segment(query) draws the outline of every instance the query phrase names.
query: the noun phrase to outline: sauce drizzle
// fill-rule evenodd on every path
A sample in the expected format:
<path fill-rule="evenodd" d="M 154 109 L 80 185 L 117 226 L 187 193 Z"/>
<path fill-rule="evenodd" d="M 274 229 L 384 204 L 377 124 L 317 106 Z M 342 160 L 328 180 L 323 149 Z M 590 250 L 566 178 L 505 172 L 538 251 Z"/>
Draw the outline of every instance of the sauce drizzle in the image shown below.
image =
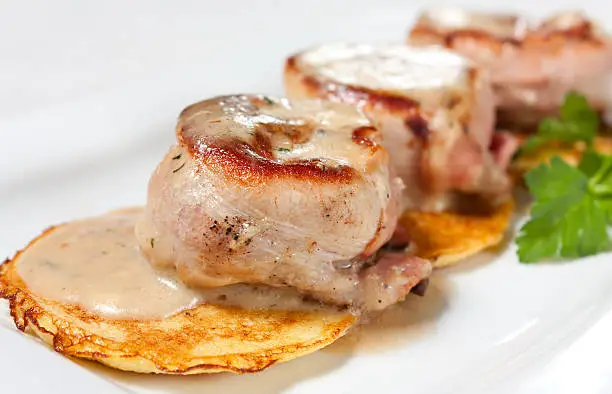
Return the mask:
<path fill-rule="evenodd" d="M 142 209 L 129 209 L 93 218 L 75 221 L 51 229 L 32 244 L 19 256 L 17 266 L 18 273 L 33 293 L 56 301 L 78 305 L 92 313 L 114 319 L 155 319 L 167 317 L 203 303 L 209 303 L 253 309 L 274 309 L 295 310 L 327 308 L 316 303 L 304 301 L 300 294 L 290 289 L 274 289 L 264 286 L 237 285 L 206 289 L 189 288 L 178 279 L 174 271 L 165 271 L 154 268 L 140 251 L 134 232 L 134 225 L 142 213 Z"/>

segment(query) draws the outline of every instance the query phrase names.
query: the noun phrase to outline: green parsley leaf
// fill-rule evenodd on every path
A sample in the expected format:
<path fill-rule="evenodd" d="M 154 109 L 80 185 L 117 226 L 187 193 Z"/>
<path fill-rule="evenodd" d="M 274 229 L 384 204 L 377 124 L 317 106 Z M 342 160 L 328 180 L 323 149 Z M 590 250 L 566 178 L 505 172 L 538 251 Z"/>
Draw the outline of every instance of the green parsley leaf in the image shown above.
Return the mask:
<path fill-rule="evenodd" d="M 604 156 L 592 150 L 588 150 L 588 151 L 584 153 L 578 166 L 579 169 L 589 178 L 593 177 L 602 165 L 603 160 L 605 159 Z"/>
<path fill-rule="evenodd" d="M 601 199 L 612 198 L 612 156 L 599 154 L 591 149 L 584 154 L 579 165 L 579 169 L 589 177 L 589 188 L 591 193 L 595 196 Z"/>
<path fill-rule="evenodd" d="M 608 199 L 610 200 L 605 200 L 600 202 L 600 206 L 605 212 L 606 216 L 606 220 L 608 224 L 608 226 L 612 226 L 612 199 Z"/>
<path fill-rule="evenodd" d="M 586 142 L 588 146 L 591 146 L 599 128 L 599 116 L 589 105 L 585 97 L 577 93 L 570 92 L 565 97 L 564 102 L 560 110 L 560 114 L 559 118 L 546 118 L 541 121 L 538 126 L 537 134 L 526 141 L 521 148 L 521 153 L 527 153 L 531 152 L 540 146 L 550 141 L 557 141 L 565 143 L 574 143 L 580 141 Z"/>
<path fill-rule="evenodd" d="M 601 179 L 607 182 L 608 177 L 603 165 L 612 157 L 596 158 L 589 153 L 579 168 L 572 167 L 556 156 L 548 164 L 543 164 L 526 174 L 526 183 L 535 200 L 531 210 L 531 218 L 521 229 L 516 241 L 520 262 L 531 263 L 547 258 L 575 258 L 595 254 L 610 248 L 610 239 L 607 231 L 606 216 L 612 206 L 607 200 L 600 200 L 598 195 L 593 194 L 593 185 L 600 186 L 599 182 L 593 183 L 595 175 L 591 179 L 587 174 L 605 172 Z"/>

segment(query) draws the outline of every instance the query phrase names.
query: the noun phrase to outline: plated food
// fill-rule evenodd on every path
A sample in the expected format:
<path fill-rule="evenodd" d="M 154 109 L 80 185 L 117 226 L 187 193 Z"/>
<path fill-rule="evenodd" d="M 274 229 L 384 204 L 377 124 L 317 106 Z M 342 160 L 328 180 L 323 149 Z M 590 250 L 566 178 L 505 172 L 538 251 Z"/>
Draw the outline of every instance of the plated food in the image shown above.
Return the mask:
<path fill-rule="evenodd" d="M 378 145 L 380 134 L 361 113 L 349 106 L 318 101 L 291 101 L 257 96 L 226 96 L 200 102 L 185 109 L 179 118 L 177 129 L 177 146 L 171 149 L 151 178 L 145 215 L 135 228 L 141 249 L 154 265 L 173 267 L 183 282 L 196 286 L 213 287 L 245 283 L 294 288 L 311 297 L 329 303 L 369 310 L 381 309 L 396 302 L 430 274 L 430 263 L 413 255 L 380 249 L 392 236 L 400 213 L 399 200 L 401 181 L 391 172 L 386 151 Z"/>
<path fill-rule="evenodd" d="M 316 350 L 342 336 L 363 312 L 381 310 L 403 299 L 412 290 L 422 292 L 432 268 L 430 262 L 414 255 L 382 247 L 392 237 L 400 212 L 401 180 L 393 174 L 386 151 L 379 145 L 380 135 L 365 116 L 351 106 L 312 100 L 294 102 L 262 96 L 237 95 L 214 98 L 187 107 L 179 116 L 176 145 L 171 148 L 151 177 L 146 207 L 52 227 L 4 265 L 0 273 L 0 296 L 9 299 L 17 328 L 30 330 L 65 355 L 95 360 L 116 368 L 138 372 L 185 374 L 219 372 L 253 372 Z"/>
<path fill-rule="evenodd" d="M 311 48 L 289 57 L 285 66 L 285 94 L 291 98 L 318 98 L 350 104 L 362 110 L 382 132 L 384 145 L 389 152 L 393 166 L 405 184 L 402 201 L 405 214 L 395 238 L 396 242 L 412 240 L 414 252 L 428 258 L 445 254 L 445 259 L 434 259 L 436 265 L 447 265 L 500 242 L 510 220 L 511 181 L 506 169 L 517 146 L 516 140 L 507 133 L 495 132 L 495 108 L 489 74 L 478 69 L 468 60 L 448 50 L 435 46 L 421 48 L 404 45 L 374 45 L 343 43 L 334 43 Z M 495 218 L 501 226 L 491 227 L 476 218 L 482 215 Z M 472 232 L 464 232 L 460 222 L 468 222 L 477 229 Z M 439 237 L 442 228 L 447 228 L 455 236 Z M 481 213 L 465 213 L 477 205 Z M 442 243 L 424 241 L 433 238 L 444 239 Z M 428 223 L 423 226 L 413 223 L 417 222 Z"/>
<path fill-rule="evenodd" d="M 296 53 L 286 60 L 284 72 L 286 98 L 241 94 L 213 97 L 186 107 L 178 116 L 175 141 L 150 177 L 146 205 L 50 227 L 0 267 L 0 297 L 8 299 L 16 328 L 35 335 L 66 356 L 93 360 L 118 369 L 143 373 L 190 374 L 222 372 L 249 373 L 322 349 L 362 323 L 414 295 L 425 296 L 432 269 L 453 264 L 503 241 L 514 213 L 512 170 L 527 162 L 525 181 L 536 200 L 530 218 L 517 239 L 520 261 L 534 262 L 549 258 L 574 258 L 607 250 L 611 244 L 606 231 L 612 217 L 612 157 L 597 153 L 601 112 L 606 104 L 584 85 L 574 63 L 563 73 L 532 69 L 549 63 L 546 57 L 534 58 L 531 47 L 536 40 L 543 53 L 595 49 L 590 77 L 605 78 L 608 38 L 585 19 L 556 19 L 528 32 L 520 43 L 507 32 L 519 25 L 514 19 L 461 13 L 460 23 L 445 13 L 429 12 L 419 19 L 408 44 L 325 44 Z M 500 40 L 502 48 L 512 45 L 510 59 L 520 72 L 517 79 L 509 78 L 510 71 L 465 52 L 467 36 Z M 500 114 L 521 117 L 524 109 L 537 117 L 538 131 L 525 137 L 500 126 Z M 573 167 L 556 158 L 528 155 L 558 147 L 580 150 Z M 534 103 L 524 98 L 533 90 L 550 100 Z M 508 91 L 518 92 L 523 101 L 506 101 Z M 572 90 L 585 87 L 581 95 Z"/>
<path fill-rule="evenodd" d="M 612 38 L 595 22 L 579 12 L 562 12 L 542 20 L 530 20 L 522 15 L 497 13 L 482 13 L 450 9 L 434 9 L 423 12 L 410 32 L 408 39 L 410 45 L 427 47 L 433 44 L 444 46 L 472 60 L 480 67 L 489 71 L 493 84 L 501 123 L 513 126 L 532 126 L 545 117 L 556 113 L 568 91 L 576 91 L 587 97 L 591 106 L 601 112 L 609 112 L 611 105 Z"/>
<path fill-rule="evenodd" d="M 393 165 L 406 185 L 403 196 L 404 207 L 429 211 L 441 211 L 456 208 L 461 194 L 481 195 L 493 204 L 509 198 L 510 184 L 505 168 L 513 151 L 510 139 L 494 135 L 495 109 L 488 73 L 482 73 L 466 59 L 437 46 L 417 48 L 399 44 L 378 46 L 361 44 L 335 43 L 312 48 L 290 57 L 285 65 L 285 81 L 286 95 L 290 98 L 321 98 L 350 104 L 359 108 L 379 127 L 384 137 L 383 143 L 389 152 Z M 492 143 L 494 137 L 500 141 Z"/>
<path fill-rule="evenodd" d="M 139 253 L 134 231 L 135 222 L 143 215 L 141 208 L 65 224 L 47 230 L 9 261 L 0 266 L 0 296 L 9 300 L 11 314 L 17 327 L 40 338 L 56 351 L 66 356 L 92 360 L 117 369 L 142 373 L 191 374 L 223 372 L 247 373 L 259 371 L 276 363 L 290 360 L 324 347 L 342 335 L 355 324 L 356 317 L 350 313 L 305 302 L 297 294 L 288 292 L 281 297 L 262 288 L 217 289 L 206 292 L 190 289 L 177 280 L 172 273 L 156 271 Z"/>

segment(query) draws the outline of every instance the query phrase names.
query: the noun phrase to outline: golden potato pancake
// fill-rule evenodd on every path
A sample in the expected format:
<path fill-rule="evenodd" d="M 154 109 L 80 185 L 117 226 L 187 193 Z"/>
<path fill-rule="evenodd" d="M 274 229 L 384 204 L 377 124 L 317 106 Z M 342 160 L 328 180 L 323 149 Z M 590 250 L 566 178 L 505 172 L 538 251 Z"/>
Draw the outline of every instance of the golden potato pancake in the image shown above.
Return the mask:
<path fill-rule="evenodd" d="M 58 352 L 67 356 L 93 360 L 117 369 L 142 373 L 183 374 L 213 373 L 227 371 L 237 373 L 251 373 L 260 371 L 276 363 L 283 362 L 311 353 L 328 345 L 343 335 L 356 322 L 356 317 L 346 312 L 313 310 L 299 311 L 265 310 L 248 310 L 204 304 L 160 320 L 115 320 L 91 313 L 76 305 L 70 305 L 44 298 L 32 293 L 17 273 L 20 252 L 11 260 L 7 260 L 0 267 L 0 297 L 9 301 L 11 315 L 18 329 L 36 335 Z"/>
<path fill-rule="evenodd" d="M 578 165 L 582 155 L 586 149 L 585 144 L 580 142 L 574 144 L 570 146 L 566 144 L 549 142 L 528 154 L 520 154 L 511 164 L 510 171 L 517 183 L 525 173 L 543 163 L 548 163 L 553 156 L 558 156 L 569 164 L 574 166 Z M 606 134 L 598 135 L 594 142 L 594 149 L 603 154 L 612 154 L 612 135 Z M 526 140 L 526 135 L 518 135 L 521 140 Z"/>
<path fill-rule="evenodd" d="M 514 208 L 514 202 L 510 200 L 500 206 L 490 214 L 465 214 L 450 212 L 435 213 L 431 212 L 407 211 L 401 216 L 400 223 L 406 230 L 412 252 L 418 256 L 432 261 L 434 268 L 438 268 L 454 264 L 485 249 L 495 246 L 501 242 L 509 225 Z"/>

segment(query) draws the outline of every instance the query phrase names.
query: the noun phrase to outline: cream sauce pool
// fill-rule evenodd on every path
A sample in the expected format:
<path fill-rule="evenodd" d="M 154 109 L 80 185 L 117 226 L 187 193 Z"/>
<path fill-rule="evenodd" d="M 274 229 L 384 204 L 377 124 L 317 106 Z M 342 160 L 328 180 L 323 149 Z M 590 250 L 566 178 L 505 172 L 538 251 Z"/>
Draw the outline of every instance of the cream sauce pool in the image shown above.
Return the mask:
<path fill-rule="evenodd" d="M 140 251 L 134 232 L 134 226 L 141 214 L 142 209 L 130 209 L 97 217 L 73 222 L 56 227 L 44 234 L 19 255 L 17 262 L 17 272 L 32 292 L 39 296 L 70 304 L 76 304 L 93 313 L 111 318 L 122 319 L 163 318 L 204 303 L 211 303 L 257 309 L 318 309 L 323 307 L 316 303 L 304 301 L 300 294 L 289 289 L 273 289 L 263 286 L 237 285 L 203 290 L 192 289 L 180 282 L 173 271 L 159 271 L 152 267 Z"/>

